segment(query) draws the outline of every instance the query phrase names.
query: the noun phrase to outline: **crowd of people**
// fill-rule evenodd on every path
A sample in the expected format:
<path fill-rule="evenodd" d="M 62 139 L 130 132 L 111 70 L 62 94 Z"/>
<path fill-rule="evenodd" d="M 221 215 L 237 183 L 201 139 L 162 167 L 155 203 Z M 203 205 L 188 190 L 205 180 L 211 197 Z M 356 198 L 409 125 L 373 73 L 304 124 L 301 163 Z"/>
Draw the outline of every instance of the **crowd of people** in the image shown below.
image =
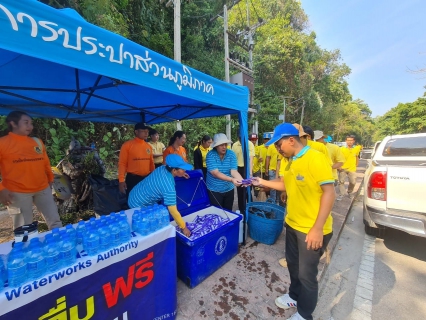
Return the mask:
<path fill-rule="evenodd" d="M 202 137 L 194 150 L 193 165 L 189 163 L 185 146 L 187 133 L 177 130 L 170 139 L 167 148 L 160 140 L 158 131 L 140 122 L 133 127 L 135 137 L 122 145 L 119 156 L 118 167 L 119 192 L 127 195 L 129 208 L 149 206 L 163 202 L 185 235 L 191 235 L 177 208 L 175 177 L 189 178 L 187 171 L 194 168 L 202 171 L 212 205 L 233 211 L 234 192 L 237 187 L 238 209 L 245 213 L 248 192 L 243 180 L 249 171 L 255 196 L 262 190 L 268 194 L 271 202 L 286 206 L 285 226 L 286 230 L 285 258 L 291 278 L 289 293 L 279 297 L 274 301 L 279 308 L 298 307 L 293 319 L 311 319 L 317 302 L 318 292 L 317 274 L 319 261 L 332 235 L 332 223 L 331 210 L 335 200 L 340 200 L 346 196 L 351 198 L 356 179 L 356 171 L 361 147 L 355 145 L 355 136 L 347 136 L 345 147 L 339 147 L 329 141 L 322 131 L 297 124 L 284 123 L 277 126 L 274 131 L 263 133 L 263 144 L 258 144 L 258 134 L 251 134 L 245 144 L 248 148 L 248 161 L 244 162 L 242 136 L 234 144 L 224 133 L 217 133 L 211 138 L 208 134 Z M 33 203 L 45 218 L 49 229 L 62 226 L 52 194 L 53 175 L 44 144 L 40 139 L 30 136 L 33 129 L 32 118 L 24 112 L 13 111 L 5 118 L 10 133 L 0 139 L 0 202 L 7 207 L 15 228 L 31 223 L 33 219 Z M 345 182 L 348 177 L 349 186 L 346 191 Z M 339 194 L 336 199 L 336 186 Z"/>

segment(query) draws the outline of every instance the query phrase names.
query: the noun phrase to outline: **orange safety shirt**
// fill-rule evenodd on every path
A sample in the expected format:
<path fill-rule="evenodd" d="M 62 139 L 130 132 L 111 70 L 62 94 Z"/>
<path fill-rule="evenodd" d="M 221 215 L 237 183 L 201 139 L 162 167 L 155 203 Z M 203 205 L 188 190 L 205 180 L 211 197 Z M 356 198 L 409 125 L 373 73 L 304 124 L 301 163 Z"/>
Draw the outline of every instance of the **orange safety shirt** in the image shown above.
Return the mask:
<path fill-rule="evenodd" d="M 128 141 L 123 144 L 120 150 L 118 166 L 118 176 L 119 182 L 124 182 L 126 173 L 130 173 L 141 176 L 146 176 L 152 172 L 155 168 L 153 157 L 153 150 L 150 144 L 139 138 L 135 138 Z"/>
<path fill-rule="evenodd" d="M 37 141 L 30 137 L 18 135 L 10 132 L 7 136 L 0 138 L 0 173 L 2 177 L 0 184 L 0 191 L 6 188 L 10 191 L 21 193 L 31 193 L 40 191 L 46 189 L 54 177 L 51 168 L 50 162 L 44 145 L 41 141 L 42 151 Z"/>
<path fill-rule="evenodd" d="M 187 155 L 186 150 L 184 147 L 180 146 L 177 150 L 172 146 L 169 146 L 164 150 L 163 155 L 163 164 L 167 164 L 165 162 L 167 155 L 171 154 L 175 154 L 179 155 L 183 158 L 185 162 L 189 162 L 187 160 Z"/>

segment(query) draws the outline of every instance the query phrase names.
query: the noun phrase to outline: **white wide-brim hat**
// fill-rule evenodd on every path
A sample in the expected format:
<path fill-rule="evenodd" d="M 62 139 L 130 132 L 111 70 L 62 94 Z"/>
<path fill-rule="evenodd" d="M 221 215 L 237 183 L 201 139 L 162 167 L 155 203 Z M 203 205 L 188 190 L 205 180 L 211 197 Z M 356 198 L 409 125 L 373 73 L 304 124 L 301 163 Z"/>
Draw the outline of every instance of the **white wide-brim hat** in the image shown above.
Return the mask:
<path fill-rule="evenodd" d="M 226 143 L 227 144 L 231 144 L 232 142 L 232 141 L 228 139 L 226 135 L 222 133 L 217 133 L 219 134 L 215 134 L 213 138 L 213 142 L 210 147 L 213 148 L 215 147 Z"/>

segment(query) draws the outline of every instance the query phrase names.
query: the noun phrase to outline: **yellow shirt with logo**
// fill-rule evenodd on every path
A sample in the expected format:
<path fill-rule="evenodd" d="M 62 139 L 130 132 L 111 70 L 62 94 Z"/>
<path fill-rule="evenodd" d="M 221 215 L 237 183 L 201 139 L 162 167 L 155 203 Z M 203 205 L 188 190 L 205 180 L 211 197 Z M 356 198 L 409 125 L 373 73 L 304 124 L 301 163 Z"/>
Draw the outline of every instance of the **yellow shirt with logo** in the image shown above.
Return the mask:
<path fill-rule="evenodd" d="M 306 234 L 308 233 L 315 223 L 319 212 L 321 198 L 323 193 L 321 186 L 325 184 L 333 184 L 334 180 L 331 168 L 329 165 L 329 160 L 321 153 L 306 146 L 295 156 L 285 172 L 283 177 L 287 195 L 287 213 L 285 221 L 292 228 Z M 324 235 L 328 234 L 332 232 L 332 217 L 330 213 L 322 230 Z"/>
<path fill-rule="evenodd" d="M 333 165 L 332 161 L 331 161 L 329 153 L 325 145 L 316 141 L 308 140 L 307 143 L 307 147 L 308 145 L 311 149 L 316 150 L 320 152 L 325 155 L 328 160 L 330 167 Z M 279 172 L 279 176 L 284 176 L 284 171 L 288 164 L 288 158 L 283 157 L 282 161 L 281 162 Z"/>
<path fill-rule="evenodd" d="M 283 158 L 278 152 L 275 146 L 272 146 L 267 149 L 267 157 L 270 157 L 269 165 L 269 169 L 267 170 L 277 170 L 277 162 Z"/>
<path fill-rule="evenodd" d="M 329 153 L 329 155 L 333 165 L 336 163 L 340 162 L 344 163 L 346 159 L 345 158 L 339 146 L 336 145 L 331 143 L 328 143 L 325 145 Z M 332 172 L 335 179 L 336 181 L 338 178 L 338 176 L 337 169 L 332 169 Z"/>
<path fill-rule="evenodd" d="M 196 147 L 200 149 L 202 155 L 203 163 L 203 167 L 206 168 L 206 159 L 207 153 L 211 150 L 213 149 L 211 148 L 205 148 L 201 145 L 198 147 Z M 196 148 L 193 149 L 196 150 Z"/>
<path fill-rule="evenodd" d="M 360 152 L 359 148 L 355 147 L 350 148 L 346 147 L 341 147 L 340 149 L 344 156 L 346 160 L 341 168 L 351 172 L 356 172 L 356 166 L 357 158 Z"/>
<path fill-rule="evenodd" d="M 160 154 L 161 154 L 161 157 L 154 157 L 154 163 L 157 164 L 163 163 L 163 152 L 165 149 L 165 145 L 161 142 L 159 141 L 155 142 L 149 141 L 151 142 L 148 142 L 151 146 L 155 155 Z"/>
<path fill-rule="evenodd" d="M 258 171 L 264 173 L 265 173 L 265 169 L 267 153 L 268 147 L 267 147 L 263 144 L 261 145 L 256 147 L 255 150 L 255 157 L 253 163 L 254 163 L 253 168 L 253 172 L 257 172 Z M 263 161 L 259 162 L 259 158 L 263 159 L 261 160 Z"/>
<path fill-rule="evenodd" d="M 242 146 L 240 141 L 238 141 L 233 144 L 232 149 L 236 155 L 237 157 L 237 163 L 238 167 L 244 167 L 244 160 L 242 150 Z M 254 157 L 255 155 L 255 149 L 254 144 L 250 141 L 248 141 L 249 151 L 249 155 L 250 157 Z"/>

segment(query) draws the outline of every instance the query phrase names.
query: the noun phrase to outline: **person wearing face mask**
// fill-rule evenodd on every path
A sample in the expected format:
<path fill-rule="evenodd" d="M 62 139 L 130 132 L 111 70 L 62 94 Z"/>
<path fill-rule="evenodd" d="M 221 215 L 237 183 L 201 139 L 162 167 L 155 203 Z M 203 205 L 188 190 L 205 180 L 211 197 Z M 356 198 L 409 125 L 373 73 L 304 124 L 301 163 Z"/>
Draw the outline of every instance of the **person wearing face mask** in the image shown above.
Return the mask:
<path fill-rule="evenodd" d="M 150 128 L 142 123 L 137 123 L 134 128 L 135 138 L 124 143 L 120 150 L 118 166 L 118 171 L 119 189 L 121 193 L 126 193 L 127 197 L 134 186 L 147 177 L 155 168 L 153 157 L 153 150 L 150 144 L 145 141 L 148 137 Z"/>
<path fill-rule="evenodd" d="M 8 208 L 8 211 L 12 218 L 14 229 L 33 222 L 33 212 L 32 208 L 33 202 L 45 219 L 49 229 L 62 227 L 62 223 L 59 217 L 58 210 L 52 195 L 52 187 L 54 178 L 44 144 L 40 139 L 30 137 L 33 127 L 32 118 L 26 113 L 19 111 L 12 111 L 6 118 L 6 123 L 9 130 L 8 135 L 0 138 L 0 172 L 2 179 L 0 183 L 0 202 Z"/>
<path fill-rule="evenodd" d="M 182 159 L 179 155 L 171 154 L 165 158 L 166 164 L 155 169 L 154 172 L 145 179 L 136 185 L 130 193 L 128 203 L 130 208 L 146 207 L 151 206 L 160 201 L 162 201 L 167 208 L 177 224 L 186 236 L 190 236 L 190 232 L 177 209 L 175 182 L 174 177 L 185 177 L 186 173 L 185 170 L 192 170 L 193 167 Z"/>

